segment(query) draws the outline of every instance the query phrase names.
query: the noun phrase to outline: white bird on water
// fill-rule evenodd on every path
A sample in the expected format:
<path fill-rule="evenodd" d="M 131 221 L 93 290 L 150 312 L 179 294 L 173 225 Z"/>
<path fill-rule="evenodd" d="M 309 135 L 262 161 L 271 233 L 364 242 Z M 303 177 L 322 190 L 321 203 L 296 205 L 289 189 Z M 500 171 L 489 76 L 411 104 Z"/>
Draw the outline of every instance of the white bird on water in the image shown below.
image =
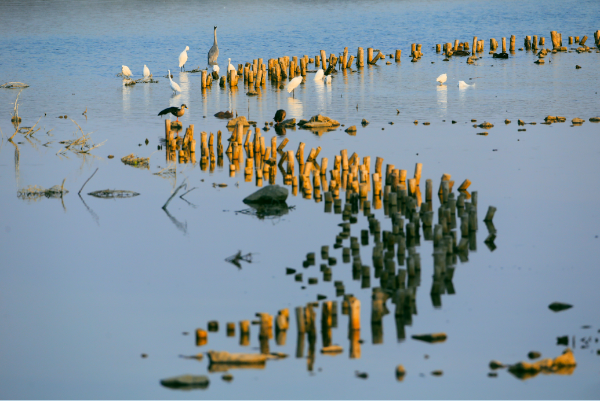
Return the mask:
<path fill-rule="evenodd" d="M 213 66 L 217 64 L 217 60 L 219 53 L 219 51 L 217 43 L 217 26 L 215 26 L 214 29 L 214 41 L 213 45 L 209 51 L 208 54 L 208 64 L 209 66 Z M 218 74 L 218 70 L 217 68 L 217 72 Z"/>
<path fill-rule="evenodd" d="M 443 85 L 445 81 L 446 83 L 447 78 L 447 74 L 443 74 L 439 76 L 439 77 L 435 80 L 441 84 L 439 85 Z"/>
<path fill-rule="evenodd" d="M 128 66 L 122 65 L 122 75 L 125 76 L 129 77 L 132 76 L 132 73 Z"/>
<path fill-rule="evenodd" d="M 470 85 L 463 81 L 459 81 L 458 85 L 456 85 L 460 88 L 467 88 L 474 85 L 475 84 Z"/>
<path fill-rule="evenodd" d="M 228 72 L 232 70 L 235 71 L 236 71 L 235 67 L 231 64 L 231 60 L 229 57 L 228 61 L 228 65 L 227 70 Z"/>
<path fill-rule="evenodd" d="M 181 88 L 180 87 L 177 83 L 172 80 L 170 70 L 168 70 L 168 74 L 170 82 L 170 86 L 174 93 L 179 92 L 181 92 Z"/>
<path fill-rule="evenodd" d="M 292 92 L 294 98 L 294 94 L 293 92 L 296 87 L 302 82 L 303 78 L 302 76 L 299 76 L 294 78 L 286 85 L 285 89 L 289 92 L 288 93 Z"/>
<path fill-rule="evenodd" d="M 218 65 L 214 64 L 213 66 L 212 64 L 212 71 L 217 73 L 218 75 L 220 70 L 220 69 Z"/>
<path fill-rule="evenodd" d="M 325 83 L 330 84 L 331 84 L 332 80 L 332 75 L 326 75 L 324 79 Z"/>
<path fill-rule="evenodd" d="M 185 64 L 188 58 L 187 53 L 187 52 L 189 49 L 189 47 L 187 45 L 185 49 L 179 56 L 179 66 L 181 70 L 185 70 Z"/>
<path fill-rule="evenodd" d="M 144 79 L 148 79 L 149 78 L 151 74 L 150 75 L 150 71 L 146 65 L 144 65 L 143 70 L 143 75 Z"/>
<path fill-rule="evenodd" d="M 314 82 L 315 81 L 323 80 L 324 76 L 324 72 L 323 69 L 318 69 L 316 73 L 314 78 Z"/>

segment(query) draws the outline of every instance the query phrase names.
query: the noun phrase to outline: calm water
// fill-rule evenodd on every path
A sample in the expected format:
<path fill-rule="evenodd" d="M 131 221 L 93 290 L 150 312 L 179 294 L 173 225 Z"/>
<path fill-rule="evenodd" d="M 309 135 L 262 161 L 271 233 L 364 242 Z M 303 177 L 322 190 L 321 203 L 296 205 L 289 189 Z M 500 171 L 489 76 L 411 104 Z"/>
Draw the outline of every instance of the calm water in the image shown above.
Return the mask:
<path fill-rule="evenodd" d="M 0 81 L 22 81 L 31 85 L 18 98 L 23 127 L 38 123 L 42 129 L 29 142 L 18 133 L 12 143 L 5 140 L 14 132 L 9 120 L 18 90 L 0 89 L 0 198 L 3 211 L 0 215 L 0 359 L 0 398 L 596 398 L 600 391 L 598 292 L 600 191 L 595 183 L 600 163 L 600 126 L 586 121 L 598 113 L 598 53 L 549 55 L 545 66 L 536 66 L 532 52 L 518 52 L 508 60 L 494 60 L 487 54 L 489 38 L 516 35 L 519 48 L 525 35 L 543 35 L 550 44 L 550 29 L 567 36 L 587 36 L 591 47 L 600 6 L 596 1 L 559 1 L 243 2 L 4 1 L 0 6 Z M 454 294 L 442 294 L 442 308 L 434 307 L 430 294 L 433 266 L 432 243 L 421 238 L 422 271 L 416 299 L 417 311 L 400 342 L 393 313 L 383 318 L 383 342 L 370 330 L 371 291 L 352 279 L 352 269 L 332 247 L 342 215 L 324 212 L 324 204 L 291 195 L 287 203 L 296 207 L 281 218 L 262 220 L 235 212 L 246 208 L 240 200 L 257 189 L 240 174 L 229 178 L 229 160 L 211 172 L 190 164 L 178 164 L 176 178 L 166 180 L 153 174 L 167 165 L 164 150 L 156 151 L 164 129 L 158 110 L 187 103 L 183 125 L 194 124 L 198 143 L 201 132 L 226 131 L 224 122 L 213 117 L 218 110 L 234 110 L 264 125 L 280 107 L 297 119 L 321 113 L 359 129 L 355 137 L 338 130 L 318 136 L 304 130 L 287 130 L 288 149 L 322 147 L 321 156 L 331 159 L 343 149 L 374 159 L 379 156 L 412 174 L 415 163 L 423 163 L 423 179 L 432 178 L 436 190 L 442 173 L 450 173 L 457 184 L 468 178 L 479 195 L 479 231 L 467 263 L 458 263 L 453 278 Z M 226 337 L 224 323 L 255 318 L 254 314 L 305 305 L 321 294 L 341 302 L 332 283 L 322 282 L 320 246 L 329 245 L 338 262 L 332 275 L 362 302 L 361 358 L 350 358 L 346 316 L 339 314 L 332 342 L 344 346 L 343 355 L 322 357 L 320 333 L 311 372 L 306 357 L 296 358 L 296 330 L 293 318 L 285 346 L 271 342 L 271 350 L 290 354 L 288 359 L 269 362 L 264 370 L 232 370 L 233 383 L 222 382 L 220 373 L 207 373 L 207 363 L 177 358 L 213 349 L 234 352 L 259 352 L 258 328 L 252 325 L 250 347 L 240 347 L 238 337 Z M 346 45 L 354 55 L 358 46 L 379 48 L 386 54 L 402 48 L 402 62 L 338 74 L 330 86 L 316 86 L 311 76 L 296 91 L 294 100 L 268 82 L 260 97 L 248 97 L 241 81 L 236 92 L 217 86 L 202 92 L 199 74 L 179 73 L 177 55 L 189 45 L 187 69 L 205 66 L 214 24 L 218 26 L 221 69 L 258 58 L 341 52 Z M 502 369 L 496 378 L 487 377 L 489 360 L 518 363 L 533 349 L 552 359 L 564 351 L 555 338 L 565 335 L 577 337 L 574 349 L 578 365 L 572 375 L 541 375 L 523 382 Z M 446 62 L 431 49 L 437 42 L 471 41 L 475 34 L 486 42 L 486 51 L 473 67 L 459 57 Z M 72 121 L 56 118 L 65 114 L 76 120 L 95 143 L 107 142 L 86 157 L 56 155 L 63 141 L 80 135 Z M 210 375 L 209 389 L 184 392 L 161 387 L 160 379 L 187 373 Z M 61 199 L 22 200 L 16 196 L 18 188 L 61 184 L 71 192 Z M 117 74 L 125 63 L 138 79 L 145 63 L 160 83 L 124 87 Z M 88 197 L 87 192 L 108 188 L 134 190 L 142 194 L 134 199 L 106 200 Z M 219 320 L 221 328 L 204 347 L 196 347 L 192 333 L 210 320 Z M 497 206 L 495 251 L 484 244 L 488 232 L 482 220 L 489 205 Z M 587 119 L 581 127 L 539 124 L 548 114 Z M 151 159 L 149 171 L 123 165 L 118 159 L 132 152 Z M 254 262 L 239 269 L 223 260 L 239 250 L 254 253 Z M 447 332 L 447 342 L 433 345 L 411 340 L 411 334 Z M 182 199 L 174 198 L 165 214 L 161 207 L 184 178 L 193 190 Z M 471 118 L 495 124 L 487 136 L 477 136 Z M 424 56 L 417 64 L 409 61 L 411 42 L 423 43 Z M 575 305 L 568 311 L 553 314 L 547 307 L 554 300 Z M 183 92 L 173 96 L 165 76 L 170 68 Z M 284 274 L 286 266 L 304 272 L 304 284 Z M 362 264 L 371 265 L 372 236 L 369 245 L 361 247 Z M 301 268 L 307 252 L 317 253 L 317 267 Z M 392 226 L 381 208 L 373 211 L 386 231 Z M 402 363 L 408 372 L 403 382 L 396 382 L 394 368 Z M 369 227 L 361 213 L 351 235 Z M 448 73 L 447 88 L 436 87 L 435 77 Z M 463 91 L 455 87 L 460 79 L 476 85 Z M 78 198 L 77 192 L 97 167 L 98 171 Z M 369 372 L 368 380 L 355 379 L 354 371 Z M 516 119 L 539 123 L 517 128 Z M 306 285 L 307 277 L 319 277 L 319 285 Z M 429 373 L 438 369 L 445 371 L 440 378 Z M 212 183 L 227 183 L 227 188 L 213 188 Z M 263 132 L 267 143 L 275 132 Z M 580 339 L 592 338 L 589 348 Z M 372 275 L 371 288 L 380 284 Z"/>

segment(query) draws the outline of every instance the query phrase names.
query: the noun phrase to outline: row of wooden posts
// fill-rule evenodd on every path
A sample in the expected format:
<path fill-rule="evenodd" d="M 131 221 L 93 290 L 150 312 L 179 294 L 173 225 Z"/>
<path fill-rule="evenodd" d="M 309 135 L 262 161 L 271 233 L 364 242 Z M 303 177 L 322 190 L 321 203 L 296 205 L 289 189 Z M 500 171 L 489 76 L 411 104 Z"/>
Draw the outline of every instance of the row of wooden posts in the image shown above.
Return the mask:
<path fill-rule="evenodd" d="M 348 54 L 348 47 L 345 47 L 342 54 L 338 56 L 332 53 L 328 57 L 325 50 L 320 50 L 319 54 L 313 57 L 306 55 L 299 58 L 286 56 L 268 60 L 265 65 L 262 58 L 255 59 L 250 63 L 238 64 L 237 69 L 228 70 L 225 76 L 221 76 L 219 81 L 220 87 L 225 87 L 227 82 L 233 87 L 237 86 L 239 77 L 243 77 L 245 82 L 257 88 L 266 84 L 267 78 L 276 83 L 299 76 L 306 76 L 310 66 L 313 62 L 315 68 L 321 68 L 326 71 L 334 68 L 349 69 L 355 64 L 358 69 L 365 66 L 364 48 L 358 47 L 356 57 Z M 455 38 L 454 45 L 450 42 L 436 45 L 436 53 L 442 52 L 448 57 L 459 50 L 468 51 L 473 48 L 475 52 L 484 52 L 485 42 L 474 35 L 471 47 L 468 41 L 462 42 Z M 537 35 L 524 37 L 524 50 L 535 50 L 545 45 L 545 38 Z M 380 50 L 374 55 L 375 49 L 368 47 L 367 51 L 366 64 L 375 64 L 380 59 L 386 59 L 385 55 Z M 550 32 L 553 49 L 557 50 L 563 49 L 562 34 L 555 31 Z M 211 86 L 213 79 L 219 78 L 217 73 L 210 74 L 205 69 L 202 73 L 202 88 Z M 414 62 L 422 57 L 422 44 L 412 43 L 410 56 Z M 583 47 L 588 37 L 584 35 L 580 41 L 579 36 L 569 36 L 569 44 L 578 43 Z M 499 42 L 494 38 L 490 38 L 489 43 L 490 53 L 494 53 L 499 48 Z M 516 51 L 516 36 L 511 34 L 508 51 L 512 52 Z M 501 37 L 501 53 L 507 53 L 507 37 Z M 594 32 L 595 47 L 600 47 L 600 30 Z M 401 62 L 401 49 L 396 49 L 393 57 L 396 62 Z"/>

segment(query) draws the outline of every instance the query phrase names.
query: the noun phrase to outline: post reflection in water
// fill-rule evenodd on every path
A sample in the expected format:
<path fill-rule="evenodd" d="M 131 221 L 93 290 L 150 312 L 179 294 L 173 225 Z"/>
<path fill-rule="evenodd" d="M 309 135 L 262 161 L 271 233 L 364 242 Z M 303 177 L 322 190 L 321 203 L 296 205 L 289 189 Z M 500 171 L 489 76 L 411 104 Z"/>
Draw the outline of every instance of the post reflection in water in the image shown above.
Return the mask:
<path fill-rule="evenodd" d="M 418 249 L 425 240 L 433 243 L 431 288 L 429 292 L 433 308 L 442 308 L 443 295 L 455 295 L 456 291 L 452 282 L 457 262 L 468 263 L 468 254 L 477 250 L 477 192 L 468 193 L 469 180 L 464 181 L 457 194 L 452 191 L 454 184 L 449 174 L 443 174 L 438 193 L 437 222 L 434 222 L 434 207 L 433 180 L 426 179 L 423 194 L 420 188 L 422 164 L 416 163 L 414 178 L 407 178 L 407 171 L 388 164 L 383 175 L 383 159 L 377 157 L 373 171 L 369 155 L 361 159 L 356 152 L 349 156 L 344 148 L 332 163 L 329 181 L 327 173 L 329 165 L 325 157 L 318 163 L 317 156 L 322 149 L 311 149 L 306 160 L 302 143 L 296 152 L 276 148 L 277 138 L 273 137 L 268 148 L 260 130 L 245 126 L 240 122 L 231 131 L 227 153 L 230 175 L 244 174 L 246 181 L 251 182 L 256 173 L 256 186 L 261 186 L 264 180 L 274 184 L 280 170 L 282 185 L 291 186 L 293 197 L 301 190 L 303 198 L 325 203 L 325 213 L 341 214 L 343 231 L 335 237 L 334 249 L 342 248 L 342 261 L 352 265 L 351 283 L 358 291 L 371 289 L 370 325 L 372 344 L 384 344 L 384 316 L 393 315 L 397 341 L 406 340 L 406 326 L 411 326 L 417 312 L 417 291 L 422 281 L 422 260 Z M 333 342 L 337 325 L 337 301 L 323 300 L 311 303 L 295 308 L 297 329 L 296 358 L 304 358 L 307 340 L 307 369 L 313 372 L 316 357 L 317 327 L 317 309 L 321 306 L 320 331 L 324 355 L 339 355 L 341 348 Z M 333 282 L 336 296 L 343 299 L 341 313 L 348 316 L 348 358 L 361 359 L 361 302 L 359 298 L 346 292 L 346 285 L 341 279 Z M 288 311 L 279 310 L 274 328 L 272 315 L 259 312 L 260 322 L 259 344 L 261 354 L 271 354 L 270 342 L 274 333 L 277 346 L 285 345 L 288 326 Z M 173 135 L 182 129 L 166 121 L 167 160 L 175 161 L 175 151 L 179 150 L 178 162 L 183 163 L 195 160 L 195 144 L 193 126 L 186 128 L 184 137 Z M 215 149 L 222 164 L 222 148 L 220 131 L 214 144 L 214 135 L 201 132 L 201 169 L 205 170 L 209 161 L 214 169 Z M 332 267 L 337 259 L 329 254 L 329 245 L 321 248 L 321 257 L 329 263 L 321 265 L 322 283 L 331 283 Z M 485 219 L 489 234 L 485 242 L 490 252 L 495 249 L 496 230 L 492 221 L 495 209 L 492 205 Z M 368 229 L 362 230 L 359 237 L 351 235 L 351 226 L 361 218 L 368 219 Z M 361 249 L 370 248 L 374 279 L 379 282 L 371 284 L 371 268 L 361 259 Z M 287 102 L 291 113 L 301 113 L 302 101 L 289 98 Z M 313 252 L 302 265 L 306 268 L 315 265 Z M 248 337 L 242 331 L 239 343 L 248 345 Z M 389 229 L 382 229 L 382 223 L 391 222 Z M 368 194 L 372 190 L 372 211 Z M 385 217 L 381 221 L 373 211 Z M 350 238 L 349 247 L 342 243 Z"/>

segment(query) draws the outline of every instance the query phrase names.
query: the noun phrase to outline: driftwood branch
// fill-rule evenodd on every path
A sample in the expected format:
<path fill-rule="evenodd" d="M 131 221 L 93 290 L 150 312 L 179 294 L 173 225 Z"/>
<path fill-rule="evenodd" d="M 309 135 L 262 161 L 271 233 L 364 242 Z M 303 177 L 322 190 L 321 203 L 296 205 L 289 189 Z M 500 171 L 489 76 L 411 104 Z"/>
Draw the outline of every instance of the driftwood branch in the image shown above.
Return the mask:
<path fill-rule="evenodd" d="M 85 182 L 79 191 L 78 194 L 80 194 L 85 186 L 91 179 L 96 173 L 97 172 L 99 168 L 97 168 L 94 172 Z"/>
<path fill-rule="evenodd" d="M 177 187 L 173 193 L 166 202 L 163 206 L 162 209 L 166 210 L 167 207 L 169 203 L 177 194 L 180 189 L 185 186 L 187 189 L 187 185 L 185 181 L 178 187 Z"/>

